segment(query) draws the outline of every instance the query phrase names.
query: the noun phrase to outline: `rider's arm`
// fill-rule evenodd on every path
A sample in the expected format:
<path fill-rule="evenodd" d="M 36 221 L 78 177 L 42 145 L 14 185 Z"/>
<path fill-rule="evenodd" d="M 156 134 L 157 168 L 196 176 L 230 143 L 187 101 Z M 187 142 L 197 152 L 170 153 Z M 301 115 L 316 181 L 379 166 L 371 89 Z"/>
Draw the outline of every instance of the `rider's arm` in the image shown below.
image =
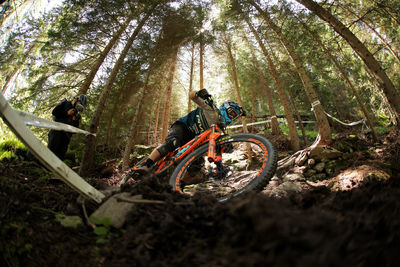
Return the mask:
<path fill-rule="evenodd" d="M 200 108 L 202 108 L 205 115 L 208 123 L 209 125 L 214 124 L 215 124 L 219 121 L 219 117 L 217 112 L 209 105 L 207 104 L 205 100 L 198 96 L 198 91 L 193 91 L 191 92 L 190 93 L 190 99 L 194 101 Z"/>
<path fill-rule="evenodd" d="M 72 107 L 72 105 L 65 99 L 59 103 L 52 111 L 52 115 L 59 119 L 66 118 L 74 113 L 70 114 L 69 112 Z"/>
<path fill-rule="evenodd" d="M 212 111 L 214 109 L 211 107 L 205 102 L 207 101 L 201 98 L 202 97 L 197 96 L 197 92 L 199 91 L 191 91 L 189 95 L 190 99 L 192 100 L 199 106 L 204 110 L 208 110 Z"/>

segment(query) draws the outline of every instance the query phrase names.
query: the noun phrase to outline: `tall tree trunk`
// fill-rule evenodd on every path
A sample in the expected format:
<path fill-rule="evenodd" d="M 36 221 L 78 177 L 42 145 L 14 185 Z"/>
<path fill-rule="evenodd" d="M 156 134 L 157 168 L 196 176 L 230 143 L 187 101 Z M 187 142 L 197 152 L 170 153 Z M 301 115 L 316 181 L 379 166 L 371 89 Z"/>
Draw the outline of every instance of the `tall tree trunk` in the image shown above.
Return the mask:
<path fill-rule="evenodd" d="M 2 93 L 5 94 L 8 88 L 8 85 L 12 80 L 17 73 L 18 72 L 18 68 L 15 68 L 15 69 L 11 74 L 7 75 L 4 85 L 2 87 Z"/>
<path fill-rule="evenodd" d="M 257 71 L 259 78 L 260 81 L 263 87 L 266 96 L 268 107 L 271 117 L 271 126 L 272 134 L 275 135 L 280 135 L 281 133 L 276 115 L 275 108 L 274 108 L 271 96 L 271 90 L 268 86 L 266 81 L 264 75 L 261 70 L 260 65 L 255 55 L 254 48 L 252 44 L 249 41 L 245 33 L 243 31 L 243 36 L 250 49 L 253 64 Z"/>
<path fill-rule="evenodd" d="M 240 93 L 238 80 L 236 64 L 232 53 L 231 42 L 228 38 L 224 32 L 224 40 L 228 54 L 228 58 L 231 65 L 231 69 L 232 77 L 234 83 L 234 87 L 236 92 L 237 98 L 237 100 L 240 106 L 244 107 L 242 99 Z M 246 121 L 245 122 L 245 117 L 242 116 L 243 132 L 247 133 L 248 131 Z"/>
<path fill-rule="evenodd" d="M 142 93 L 135 112 L 135 115 L 132 120 L 130 129 L 127 142 L 125 146 L 124 155 L 123 153 L 122 170 L 124 171 L 128 169 L 129 167 L 131 150 L 133 145 L 137 139 L 139 132 L 142 128 L 138 126 L 139 124 L 139 120 L 144 121 L 146 120 L 146 114 L 147 109 L 145 108 L 145 104 L 149 102 L 148 100 L 152 98 L 155 90 L 149 90 L 149 81 L 151 76 L 152 76 L 156 61 L 152 60 L 150 64 L 149 68 L 147 72 Z"/>
<path fill-rule="evenodd" d="M 335 56 L 333 56 L 329 49 L 324 45 L 320 39 L 304 22 L 300 21 L 301 24 L 306 31 L 311 34 L 311 35 L 318 44 L 323 50 L 325 53 L 332 61 L 341 74 L 343 78 L 351 90 L 356 99 L 357 102 L 360 107 L 360 108 L 366 119 L 366 122 L 370 128 L 374 140 L 378 142 L 378 138 L 373 125 L 370 115 L 353 84 L 350 80 L 347 74 L 338 61 Z"/>
<path fill-rule="evenodd" d="M 267 61 L 268 66 L 272 76 L 273 76 L 277 89 L 281 99 L 284 110 L 288 125 L 289 133 L 289 139 L 291 144 L 291 148 L 296 151 L 300 149 L 300 144 L 298 135 L 292 111 L 291 111 L 289 102 L 283 88 L 281 80 L 275 67 L 270 56 L 253 26 L 250 22 L 246 15 L 245 20 L 254 36 L 255 36 L 258 43 Z"/>
<path fill-rule="evenodd" d="M 319 17 L 333 27 L 336 32 L 344 38 L 353 49 L 361 58 L 364 62 L 368 68 L 378 81 L 383 89 L 388 101 L 396 114 L 395 114 L 397 122 L 400 122 L 400 95 L 392 82 L 385 72 L 382 68 L 379 62 L 375 59 L 373 55 L 367 48 L 351 31 L 329 12 L 317 3 L 311 0 L 295 0 L 302 4 L 310 10 L 314 12 Z M 399 128 L 400 123 L 397 123 Z"/>
<path fill-rule="evenodd" d="M 393 109 L 388 101 L 387 97 L 385 97 L 384 92 L 381 90 L 380 85 L 377 80 L 373 80 L 375 81 L 374 86 L 375 84 L 376 91 L 382 101 L 383 105 L 385 108 L 390 117 L 393 124 L 394 125 L 398 125 L 398 121 L 395 114 L 397 113 L 393 110 Z M 369 74 L 367 75 L 373 76 L 369 69 L 365 68 L 365 72 Z M 374 104 L 371 100 L 371 105 L 375 105 Z"/>
<path fill-rule="evenodd" d="M 298 121 L 299 126 L 301 130 L 304 144 L 306 146 L 308 146 L 308 143 L 305 130 L 303 125 L 302 120 L 296 105 L 295 101 L 291 92 L 289 88 L 287 88 L 287 90 L 289 97 L 289 101 L 293 107 L 293 108 L 295 111 L 296 116 Z"/>
<path fill-rule="evenodd" d="M 160 98 L 157 98 L 157 107 L 155 112 L 156 118 L 155 116 L 155 121 L 153 131 L 153 138 L 152 143 L 155 144 L 157 143 L 158 129 L 159 119 L 160 113 L 161 101 L 162 97 L 158 97 Z"/>
<path fill-rule="evenodd" d="M 193 90 L 192 85 L 193 87 L 193 81 L 194 63 L 194 56 L 195 44 L 193 41 L 191 52 L 191 60 L 190 75 L 189 92 L 189 96 L 190 96 L 191 91 Z M 190 97 L 189 97 L 188 98 L 188 114 L 191 110 L 191 101 Z"/>
<path fill-rule="evenodd" d="M 112 38 L 104 49 L 101 51 L 99 56 L 94 63 L 90 69 L 89 73 L 80 87 L 78 94 L 85 94 L 87 93 L 92 82 L 97 72 L 114 45 L 116 44 L 122 34 L 126 29 L 132 20 L 134 16 L 130 16 L 127 20 L 120 28 L 117 32 L 115 32 Z"/>
<path fill-rule="evenodd" d="M 250 84 L 251 102 L 251 123 L 254 123 L 255 121 L 255 108 L 256 104 L 255 89 L 255 84 L 254 80 L 250 78 Z M 250 132 L 255 132 L 255 126 L 253 125 L 251 125 L 250 130 Z"/>
<path fill-rule="evenodd" d="M 177 61 L 179 49 L 179 47 L 176 47 L 175 51 L 173 52 L 173 56 L 170 68 L 168 80 L 167 91 L 166 90 L 167 99 L 165 105 L 163 118 L 162 127 L 162 132 L 161 136 L 163 141 L 167 136 L 168 134 L 169 119 L 170 113 L 170 105 L 172 93 L 172 89 Z"/>
<path fill-rule="evenodd" d="M 138 124 L 138 118 L 140 117 L 141 111 L 143 108 L 144 103 L 147 92 L 147 86 L 145 85 L 142 91 L 135 113 L 135 115 L 132 120 L 130 129 L 127 141 L 125 147 L 123 155 L 122 166 L 122 170 L 125 171 L 130 167 L 130 156 L 133 144 L 134 144 L 137 131 L 135 129 L 139 129 Z"/>
<path fill-rule="evenodd" d="M 271 128 L 271 133 L 274 135 L 281 135 L 282 133 L 279 127 L 279 123 L 277 117 L 277 115 L 275 109 L 273 105 L 271 91 L 272 93 L 272 89 L 268 86 L 265 76 L 260 67 L 259 67 L 257 71 L 258 71 L 258 75 L 261 81 L 265 94 L 267 101 L 268 107 L 270 112 Z"/>
<path fill-rule="evenodd" d="M 154 114 L 157 107 L 157 105 L 155 105 L 158 101 L 158 97 L 157 100 L 154 101 L 151 106 L 150 117 L 148 121 L 147 119 L 147 141 L 146 145 L 150 145 L 151 144 L 152 136 L 151 137 L 152 132 L 152 128 L 154 124 L 153 119 L 153 114 Z"/>
<path fill-rule="evenodd" d="M 128 82 L 127 86 L 124 90 L 121 101 L 117 106 L 116 114 L 118 114 L 118 116 L 116 116 L 115 122 L 115 126 L 112 131 L 111 134 L 111 143 L 112 147 L 116 147 L 119 145 L 118 142 L 120 139 L 118 135 L 116 134 L 120 132 L 121 122 L 122 118 L 126 119 L 125 114 L 124 114 L 126 110 L 129 110 L 130 103 L 129 103 L 131 94 L 132 95 L 136 94 L 138 90 L 130 90 L 130 86 L 135 86 L 133 83 L 134 77 L 131 77 L 133 78 L 127 80 L 131 80 L 131 82 Z M 138 87 L 133 87 L 136 88 Z"/>
<path fill-rule="evenodd" d="M 122 87 L 119 91 L 115 102 L 113 103 L 113 107 L 111 111 L 111 116 L 109 120 L 108 119 L 106 135 L 105 141 L 106 145 L 109 145 L 110 143 L 112 120 L 113 122 L 114 117 L 117 113 L 118 106 L 119 106 L 121 102 L 121 98 L 123 94 L 124 87 Z"/>
<path fill-rule="evenodd" d="M 127 54 L 135 39 L 141 30 L 143 26 L 154 10 L 154 6 L 144 17 L 139 23 L 127 42 L 112 70 L 104 88 L 102 92 L 96 108 L 96 110 L 91 120 L 89 127 L 89 131 L 92 133 L 96 133 L 102 113 L 105 108 L 106 102 L 109 94 L 114 83 L 116 77 L 120 69 Z M 96 138 L 92 135 L 88 135 L 84 149 L 80 169 L 80 175 L 83 176 L 89 173 L 92 167 L 94 154 L 96 143 Z"/>
<path fill-rule="evenodd" d="M 293 62 L 300 76 L 302 81 L 308 98 L 310 102 L 318 124 L 319 134 L 314 144 L 314 145 L 318 145 L 331 144 L 332 140 L 330 126 L 322 106 L 320 102 L 316 92 L 312 84 L 310 79 L 307 74 L 306 70 L 291 44 L 286 39 L 279 28 L 272 20 L 267 13 L 260 8 L 253 0 L 246 0 L 256 8 L 272 30 L 274 31 L 287 51 Z"/>
<path fill-rule="evenodd" d="M 118 124 L 120 121 L 121 114 L 117 111 L 120 110 L 125 110 L 124 108 L 120 109 L 121 104 L 123 106 L 127 104 L 127 100 L 123 100 L 128 98 L 127 92 L 129 91 L 128 86 L 132 85 L 135 81 L 137 79 L 137 75 L 135 70 L 132 70 L 128 77 L 125 79 L 118 93 L 117 100 L 113 102 L 112 114 L 107 126 L 106 139 L 106 143 L 107 145 L 111 145 L 110 139 L 112 138 L 112 133 L 111 135 L 112 129 L 112 121 L 114 120 L 114 116 L 118 114 L 117 118 Z M 134 95 L 137 92 L 133 92 Z"/>
<path fill-rule="evenodd" d="M 200 88 L 198 89 L 202 89 L 204 88 L 204 84 L 203 79 L 204 78 L 203 74 L 203 70 L 204 66 L 203 63 L 204 45 L 202 36 L 201 35 L 200 42 L 200 60 L 199 64 L 200 72 Z"/>

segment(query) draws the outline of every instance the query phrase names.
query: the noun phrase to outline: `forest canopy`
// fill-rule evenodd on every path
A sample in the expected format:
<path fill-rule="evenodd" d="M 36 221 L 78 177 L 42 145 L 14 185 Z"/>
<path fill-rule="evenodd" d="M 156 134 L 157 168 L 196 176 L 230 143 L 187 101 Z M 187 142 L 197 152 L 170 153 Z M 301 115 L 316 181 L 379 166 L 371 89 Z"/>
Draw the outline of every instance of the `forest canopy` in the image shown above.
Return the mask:
<path fill-rule="evenodd" d="M 288 138 L 291 148 L 297 150 L 308 142 L 295 121 L 306 118 L 316 122 L 309 127 L 322 142 L 329 144 L 337 126 L 328 115 L 347 123 L 362 120 L 374 137 L 389 126 L 398 127 L 400 108 L 400 3 L 394 0 L 328 1 L 297 0 L 288 1 L 226 0 L 180 1 L 158 0 L 98 0 L 94 1 L 70 0 L 56 2 L 15 0 L 2 2 L 0 10 L 1 20 L 0 78 L 1 90 L 13 107 L 51 120 L 51 109 L 64 98 L 70 99 L 79 94 L 88 94 L 88 105 L 83 116 L 81 128 L 96 133 L 97 137 L 74 136 L 74 146 L 83 149 L 82 166 L 92 166 L 96 147 L 124 150 L 128 156 L 134 144 L 157 144 L 165 138 L 169 124 L 195 107 L 188 99 L 190 91 L 207 88 L 219 103 L 227 99 L 239 101 L 248 112 L 247 123 L 271 119 L 268 130 L 275 135 L 284 134 Z M 12 136 L 7 127 L 1 122 L 2 141 Z M 46 142 L 46 130 L 31 128 L 39 138 Z M 278 125 L 279 114 L 286 122 Z"/>

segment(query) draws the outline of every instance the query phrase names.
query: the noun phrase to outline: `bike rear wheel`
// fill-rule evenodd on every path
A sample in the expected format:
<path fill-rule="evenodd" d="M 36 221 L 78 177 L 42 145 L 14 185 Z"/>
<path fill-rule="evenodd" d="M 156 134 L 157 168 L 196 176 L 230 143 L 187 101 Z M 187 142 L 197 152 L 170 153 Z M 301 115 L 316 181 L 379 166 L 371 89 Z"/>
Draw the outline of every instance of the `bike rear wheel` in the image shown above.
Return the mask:
<path fill-rule="evenodd" d="M 275 173 L 277 165 L 277 154 L 272 144 L 269 140 L 262 136 L 254 134 L 238 134 L 230 136 L 223 136 L 217 140 L 216 145 L 217 153 L 221 156 L 221 160 L 218 164 L 208 162 L 207 158 L 208 150 L 208 143 L 201 146 L 183 160 L 175 169 L 170 179 L 170 184 L 174 191 L 184 194 L 193 195 L 196 191 L 209 192 L 213 194 L 222 202 L 248 191 L 255 190 L 262 190 Z"/>

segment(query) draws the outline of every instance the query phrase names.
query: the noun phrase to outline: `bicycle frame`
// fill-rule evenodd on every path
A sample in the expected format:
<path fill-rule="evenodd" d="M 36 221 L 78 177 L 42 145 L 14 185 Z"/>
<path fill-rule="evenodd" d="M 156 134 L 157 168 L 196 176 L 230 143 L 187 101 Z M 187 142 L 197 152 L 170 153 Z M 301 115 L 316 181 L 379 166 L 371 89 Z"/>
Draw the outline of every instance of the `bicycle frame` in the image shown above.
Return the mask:
<path fill-rule="evenodd" d="M 173 152 L 171 152 L 166 155 L 160 160 L 156 164 L 155 170 L 155 174 L 160 173 L 175 164 L 176 165 L 185 157 L 192 152 L 201 145 L 209 141 L 208 158 L 209 162 L 216 162 L 220 160 L 220 156 L 216 152 L 216 140 L 225 132 L 217 125 L 212 125 L 211 127 L 184 145 L 178 148 Z"/>
<path fill-rule="evenodd" d="M 154 169 L 154 174 L 160 174 L 171 167 L 173 165 L 178 165 L 181 160 L 191 153 L 197 148 L 208 141 L 209 141 L 208 156 L 208 161 L 217 163 L 221 160 L 221 156 L 216 151 L 216 141 L 221 135 L 225 135 L 225 126 L 221 119 L 221 115 L 218 109 L 215 105 L 211 98 L 207 99 L 208 103 L 214 110 L 218 111 L 220 119 L 220 123 L 211 125 L 211 127 L 184 145 L 176 149 L 172 152 L 170 152 L 158 161 L 156 163 Z M 143 162 L 141 161 L 132 168 L 131 168 L 130 172 L 134 172 L 140 165 Z"/>

